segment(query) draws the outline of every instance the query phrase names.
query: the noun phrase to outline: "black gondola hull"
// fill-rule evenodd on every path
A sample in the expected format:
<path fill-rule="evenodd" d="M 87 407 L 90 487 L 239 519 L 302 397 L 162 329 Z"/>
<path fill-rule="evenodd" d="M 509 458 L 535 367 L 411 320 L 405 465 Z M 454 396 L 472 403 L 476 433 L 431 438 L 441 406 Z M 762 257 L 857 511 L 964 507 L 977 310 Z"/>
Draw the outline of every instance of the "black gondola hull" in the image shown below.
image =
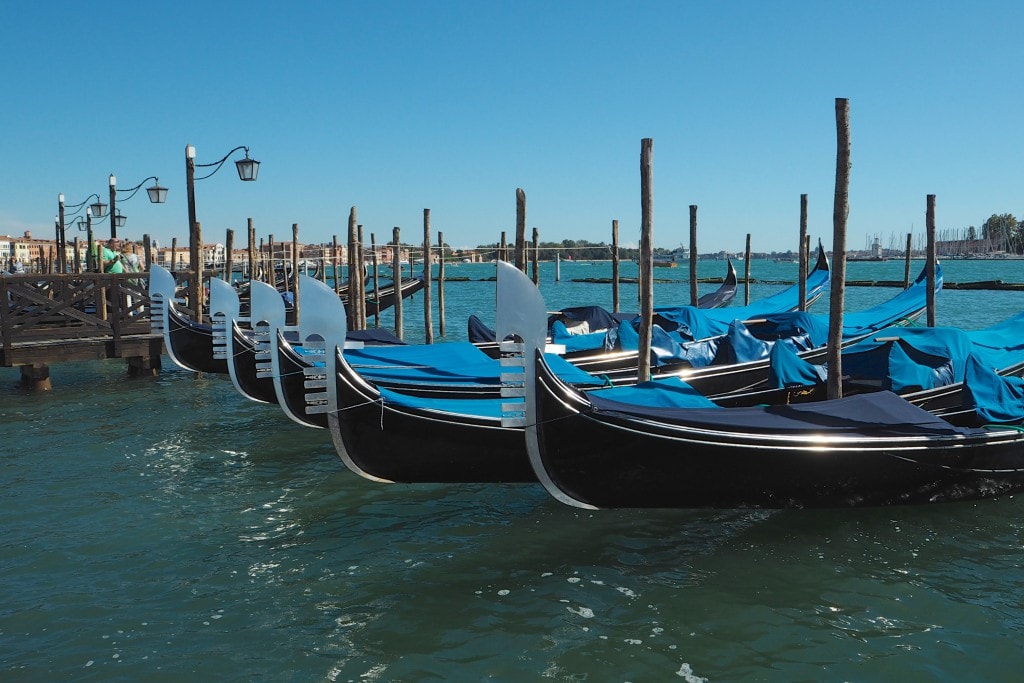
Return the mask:
<path fill-rule="evenodd" d="M 917 439 L 818 439 L 811 432 L 800 437 L 687 428 L 601 411 L 587 411 L 587 402 L 552 377 L 543 363 L 538 363 L 536 413 L 539 466 L 561 495 L 581 505 L 598 507 L 705 508 L 777 508 L 874 506 L 976 499 L 1019 490 L 1024 484 L 1024 438 L 1008 432 L 982 436 Z"/>

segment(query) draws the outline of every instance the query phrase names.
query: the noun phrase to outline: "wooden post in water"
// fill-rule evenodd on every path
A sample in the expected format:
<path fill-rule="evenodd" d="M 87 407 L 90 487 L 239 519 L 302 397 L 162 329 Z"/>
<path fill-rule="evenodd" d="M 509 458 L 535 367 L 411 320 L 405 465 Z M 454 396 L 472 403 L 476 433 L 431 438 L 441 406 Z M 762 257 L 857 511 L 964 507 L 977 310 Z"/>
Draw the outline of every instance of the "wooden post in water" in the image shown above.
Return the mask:
<path fill-rule="evenodd" d="M 251 280 L 256 277 L 256 242 L 254 222 L 251 217 L 247 219 L 247 254 L 248 270 L 247 277 Z"/>
<path fill-rule="evenodd" d="M 539 232 L 537 227 L 534 227 L 532 231 L 532 247 L 531 251 L 532 269 L 532 280 L 535 285 L 539 285 L 539 272 L 538 268 L 539 248 Z"/>
<path fill-rule="evenodd" d="M 375 233 L 371 233 L 371 239 L 372 261 L 373 272 L 372 276 L 373 280 L 373 284 L 374 300 L 379 302 L 380 297 L 379 276 L 379 258 L 375 236 Z M 374 315 L 375 328 L 379 328 L 380 324 L 380 311 L 378 302 L 377 313 Z"/>
<path fill-rule="evenodd" d="M 234 230 L 229 228 L 226 231 L 225 257 L 224 270 L 224 280 L 230 284 L 232 277 L 234 240 Z"/>
<path fill-rule="evenodd" d="M 356 247 L 357 233 L 356 207 L 352 206 L 350 210 L 348 221 L 347 244 L 348 244 L 347 257 L 348 303 L 346 310 L 348 329 L 353 330 L 359 329 L 358 299 L 360 294 L 357 288 L 356 265 L 357 245 Z"/>
<path fill-rule="evenodd" d="M 835 104 L 837 135 L 837 155 L 833 221 L 833 270 L 831 284 L 828 349 L 828 368 L 827 395 L 829 399 L 842 398 L 842 357 L 841 350 L 846 272 L 846 232 L 849 213 L 849 187 L 851 163 L 850 122 L 849 99 L 837 98 Z"/>
<path fill-rule="evenodd" d="M 689 205 L 690 224 L 689 229 L 689 251 L 690 305 L 696 307 L 698 303 L 698 283 L 697 234 L 697 205 Z"/>
<path fill-rule="evenodd" d="M 195 258 L 191 264 L 194 271 L 193 283 L 194 291 L 194 298 L 191 300 L 195 322 L 203 323 L 204 295 L 205 295 L 203 283 L 204 260 L 202 250 L 202 236 L 201 223 L 197 220 L 194 224 L 194 248 L 193 250 Z"/>
<path fill-rule="evenodd" d="M 393 227 L 392 262 L 392 269 L 395 274 L 395 283 L 397 284 L 401 281 L 400 236 L 400 227 Z M 396 293 L 394 307 L 395 329 L 395 334 L 400 340 L 403 339 L 403 328 L 402 307 L 403 301 L 401 296 Z"/>
<path fill-rule="evenodd" d="M 751 233 L 746 233 L 745 252 L 745 273 L 744 277 L 745 285 L 744 289 L 745 295 L 745 305 L 749 305 L 750 301 L 750 278 L 751 238 Z"/>
<path fill-rule="evenodd" d="M 935 296 L 936 276 L 936 262 L 937 262 L 935 229 L 935 205 L 936 195 L 930 193 L 926 198 L 927 259 L 926 263 L 927 285 L 926 303 L 927 311 L 927 327 L 936 327 L 936 300 Z"/>
<path fill-rule="evenodd" d="M 507 249 L 506 232 L 502 231 L 500 236 L 499 251 L 497 256 L 497 260 L 507 261 Z"/>
<path fill-rule="evenodd" d="M 555 279 L 556 283 L 560 281 L 560 251 L 556 251 Z"/>
<path fill-rule="evenodd" d="M 905 263 L 904 290 L 910 288 L 911 278 L 912 243 L 912 233 L 908 233 L 906 242 Z"/>
<path fill-rule="evenodd" d="M 641 142 L 641 226 L 640 249 L 640 309 L 641 318 L 638 348 L 638 378 L 640 382 L 649 381 L 651 374 L 651 354 L 653 311 L 653 249 L 652 244 L 653 222 L 653 164 L 652 157 L 653 138 L 644 138 Z"/>
<path fill-rule="evenodd" d="M 149 234 L 148 233 L 143 235 L 143 256 L 144 260 L 142 266 L 142 270 L 148 273 L 151 269 L 152 259 L 152 246 Z M 77 249 L 76 251 L 76 260 L 77 258 Z"/>
<path fill-rule="evenodd" d="M 292 261 L 292 291 L 294 299 L 294 324 L 299 324 L 300 306 L 299 277 L 299 262 L 298 235 L 299 225 L 293 222 L 292 229 L 292 247 L 291 251 Z"/>
<path fill-rule="evenodd" d="M 169 268 L 169 270 L 174 271 L 178 270 L 177 237 L 172 238 L 171 257 Z M 91 262 L 91 254 L 87 254 L 87 263 Z M 92 250 L 90 244 L 90 253 Z"/>
<path fill-rule="evenodd" d="M 443 338 L 446 334 L 445 311 L 445 294 L 444 290 L 445 276 L 445 246 L 443 232 L 438 232 L 439 256 L 438 283 L 438 301 L 439 323 L 439 333 Z"/>
<path fill-rule="evenodd" d="M 366 292 L 366 280 L 365 257 L 363 246 L 363 226 L 359 223 L 356 228 L 357 236 L 357 253 L 356 257 L 359 300 L 358 308 L 359 314 L 359 329 L 364 330 L 367 328 L 367 312 L 365 292 Z"/>
<path fill-rule="evenodd" d="M 76 234 L 74 238 L 74 260 L 72 266 L 72 272 L 76 274 L 81 274 L 82 270 L 82 266 L 80 256 L 80 250 L 79 238 Z"/>
<path fill-rule="evenodd" d="M 430 209 L 426 208 L 423 211 L 423 245 L 424 263 L 423 267 L 424 287 L 424 299 L 423 303 L 425 343 L 433 344 L 432 305 L 431 259 L 431 238 Z M 400 292 L 396 292 L 396 296 L 400 296 Z"/>
<path fill-rule="evenodd" d="M 266 282 L 272 286 L 276 286 L 276 278 L 274 256 L 275 243 L 273 234 L 269 234 L 267 240 L 267 264 L 266 266 L 267 278 Z"/>
<path fill-rule="evenodd" d="M 618 313 L 620 309 L 620 277 L 619 246 L 618 231 L 619 229 L 618 220 L 612 220 L 612 227 L 612 298 L 613 312 Z"/>
<path fill-rule="evenodd" d="M 515 265 L 523 274 L 527 273 L 526 245 L 526 199 L 524 190 L 517 188 L 516 193 L 516 229 L 515 252 Z"/>
<path fill-rule="evenodd" d="M 798 264 L 799 311 L 807 311 L 807 286 L 806 279 L 808 274 L 809 260 L 806 248 L 807 238 L 808 194 L 800 194 L 800 221 L 799 225 Z"/>
<path fill-rule="evenodd" d="M 333 278 L 333 284 L 336 295 L 340 297 L 340 260 L 339 253 L 338 238 L 335 233 L 332 237 L 332 249 L 330 263 L 331 263 Z"/>

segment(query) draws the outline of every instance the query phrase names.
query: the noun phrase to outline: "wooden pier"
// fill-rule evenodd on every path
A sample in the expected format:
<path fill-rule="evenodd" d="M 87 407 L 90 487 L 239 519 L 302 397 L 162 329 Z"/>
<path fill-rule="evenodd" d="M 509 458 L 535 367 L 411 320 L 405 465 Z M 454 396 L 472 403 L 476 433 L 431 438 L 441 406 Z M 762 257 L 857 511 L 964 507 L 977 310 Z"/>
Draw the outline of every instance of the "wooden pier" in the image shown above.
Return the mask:
<path fill-rule="evenodd" d="M 163 348 L 162 336 L 153 333 L 150 325 L 149 272 L 116 274 L 85 273 L 79 274 L 34 274 L 0 275 L 0 342 L 0 367 L 20 367 L 22 386 L 39 390 L 50 390 L 49 365 L 56 363 L 101 359 L 124 358 L 130 375 L 150 375 L 159 373 Z"/>

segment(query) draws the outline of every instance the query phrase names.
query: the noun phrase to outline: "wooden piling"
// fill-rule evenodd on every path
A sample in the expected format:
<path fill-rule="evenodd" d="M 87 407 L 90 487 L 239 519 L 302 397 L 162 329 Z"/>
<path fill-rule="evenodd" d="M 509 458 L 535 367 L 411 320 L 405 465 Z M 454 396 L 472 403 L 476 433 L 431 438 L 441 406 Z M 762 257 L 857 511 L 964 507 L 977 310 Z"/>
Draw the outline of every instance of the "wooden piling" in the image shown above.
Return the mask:
<path fill-rule="evenodd" d="M 835 105 L 837 133 L 837 154 L 833 220 L 833 262 L 832 266 L 828 348 L 828 370 L 827 395 L 829 399 L 842 398 L 842 358 L 841 349 L 846 272 L 846 232 L 849 213 L 849 187 L 851 163 L 850 120 L 849 99 L 836 98 Z"/>
<path fill-rule="evenodd" d="M 507 261 L 507 248 L 506 231 L 501 232 L 499 247 L 499 252 L 496 258 L 498 260 Z"/>
<path fill-rule="evenodd" d="M 652 243 L 653 221 L 653 139 L 644 137 L 641 142 L 641 226 L 640 249 L 640 310 L 641 318 L 638 349 L 638 380 L 642 382 L 651 379 L 651 354 L 653 311 L 653 252 Z M 695 207 L 691 207 L 691 216 L 693 211 Z"/>
<path fill-rule="evenodd" d="M 612 300 L 613 312 L 618 313 L 620 309 L 620 271 L 618 231 L 619 229 L 618 220 L 612 220 L 612 227 Z"/>
<path fill-rule="evenodd" d="M 539 232 L 537 227 L 534 227 L 532 231 L 532 246 L 531 250 L 532 270 L 532 280 L 535 285 L 539 285 L 539 272 L 538 268 L 539 248 Z"/>
<path fill-rule="evenodd" d="M 912 233 L 908 233 L 906 243 L 905 260 L 904 289 L 910 288 L 911 278 L 912 243 Z"/>
<path fill-rule="evenodd" d="M 225 258 L 224 269 L 224 280 L 229 283 L 230 283 L 232 279 L 234 236 L 234 230 L 229 227 L 226 231 Z"/>
<path fill-rule="evenodd" d="M 35 392 L 46 392 L 52 390 L 52 384 L 50 376 L 49 366 L 44 364 L 19 365 L 20 373 L 20 386 L 27 390 Z"/>
<path fill-rule="evenodd" d="M 808 194 L 800 194 L 800 216 L 798 250 L 799 255 L 798 262 L 799 311 L 807 311 L 807 286 L 806 279 L 808 274 L 809 260 L 805 245 L 807 241 Z"/>
<path fill-rule="evenodd" d="M 696 307 L 698 303 L 698 264 L 697 233 L 697 205 L 689 205 L 689 212 L 690 221 L 689 230 L 689 253 L 690 305 Z"/>
<path fill-rule="evenodd" d="M 562 282 L 562 252 L 556 250 L 555 255 L 555 282 Z"/>
<path fill-rule="evenodd" d="M 256 246 L 254 220 L 251 217 L 247 219 L 247 253 L 248 271 L 247 276 L 250 280 L 255 278 L 256 270 Z"/>
<path fill-rule="evenodd" d="M 359 318 L 358 306 L 359 292 L 357 288 L 356 266 L 357 246 L 357 230 L 356 207 L 352 206 L 350 210 L 348 221 L 347 244 L 348 244 L 347 259 L 348 303 L 346 308 L 348 329 L 353 330 L 359 329 Z"/>
<path fill-rule="evenodd" d="M 927 287 L 926 299 L 927 315 L 927 327 L 936 327 L 936 299 L 935 294 L 937 253 L 936 255 L 935 216 L 935 207 L 936 195 L 930 193 L 926 198 L 927 255 L 926 259 Z"/>
<path fill-rule="evenodd" d="M 392 260 L 392 268 L 394 275 L 395 284 L 398 285 L 401 279 L 401 264 L 400 227 L 393 227 Z M 403 300 L 399 292 L 396 292 L 394 307 L 395 330 L 395 334 L 401 341 L 404 337 L 403 330 Z"/>
<path fill-rule="evenodd" d="M 151 269 L 152 259 L 152 245 L 149 233 L 143 235 L 143 262 L 141 265 L 141 270 L 148 273 Z M 77 248 L 76 250 L 76 261 L 77 259 Z"/>
<path fill-rule="evenodd" d="M 424 264 L 423 268 L 424 286 L 423 290 L 424 294 L 423 308 L 424 312 L 424 323 L 425 343 L 433 344 L 432 303 L 431 262 L 431 238 L 430 209 L 426 208 L 423 211 L 423 244 Z M 401 294 L 396 292 L 397 297 Z"/>
<path fill-rule="evenodd" d="M 527 273 L 526 245 L 526 199 L 524 190 L 517 188 L 516 193 L 516 216 L 515 261 L 515 265 L 523 274 Z"/>
<path fill-rule="evenodd" d="M 439 333 L 442 338 L 446 335 L 445 310 L 445 294 L 444 290 L 445 278 L 445 246 L 443 232 L 438 232 L 439 258 L 438 281 L 438 302 L 439 324 Z"/>
<path fill-rule="evenodd" d="M 204 261 L 202 251 L 203 242 L 201 224 L 198 220 L 194 222 L 193 252 L 189 254 L 192 258 L 191 266 L 194 273 L 192 278 L 193 296 L 190 300 L 195 321 L 199 323 L 203 322 L 204 297 L 205 293 L 203 283 Z"/>
<path fill-rule="evenodd" d="M 292 247 L 291 251 L 292 269 L 292 290 L 294 301 L 294 324 L 298 325 L 300 320 L 300 303 L 299 280 L 299 260 L 298 239 L 299 225 L 293 222 L 292 229 Z"/>
<path fill-rule="evenodd" d="M 330 262 L 332 269 L 334 290 L 336 295 L 340 297 L 340 270 L 338 239 L 336 233 L 332 237 L 332 249 Z"/>
<path fill-rule="evenodd" d="M 359 313 L 359 329 L 364 330 L 367 328 L 367 320 L 366 299 L 365 295 L 366 287 L 366 276 L 365 261 L 363 245 L 363 226 L 358 223 L 356 228 L 357 236 L 357 253 L 356 257 L 359 299 L 358 309 Z"/>
<path fill-rule="evenodd" d="M 750 301 L 750 272 L 751 268 L 750 264 L 751 252 L 751 233 L 746 233 L 745 252 L 744 284 L 745 300 L 745 305 L 749 305 Z"/>
<path fill-rule="evenodd" d="M 371 233 L 371 255 L 373 272 L 372 276 L 373 280 L 373 286 L 374 300 L 379 302 L 380 298 L 379 273 L 379 258 L 375 235 L 375 233 Z M 377 311 L 374 315 L 374 328 L 380 328 L 380 310 L 378 303 Z"/>

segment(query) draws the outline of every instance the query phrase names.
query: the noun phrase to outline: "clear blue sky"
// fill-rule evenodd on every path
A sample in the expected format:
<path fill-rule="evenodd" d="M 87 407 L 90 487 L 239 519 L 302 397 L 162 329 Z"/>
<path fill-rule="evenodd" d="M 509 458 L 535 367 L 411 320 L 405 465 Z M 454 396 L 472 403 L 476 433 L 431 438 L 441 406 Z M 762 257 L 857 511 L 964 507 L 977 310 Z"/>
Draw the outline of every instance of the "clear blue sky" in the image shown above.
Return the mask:
<path fill-rule="evenodd" d="M 227 227 L 243 242 L 247 217 L 253 217 L 259 235 L 289 238 L 295 222 L 305 243 L 345 237 L 349 207 L 357 206 L 359 222 L 385 242 L 399 225 L 405 242 L 421 241 L 423 208 L 431 208 L 433 230 L 457 247 L 496 241 L 503 229 L 514 239 L 516 187 L 527 192 L 527 228 L 539 227 L 541 240 L 585 239 L 610 242 L 611 221 L 618 218 L 622 243 L 637 243 L 640 222 L 639 141 L 654 139 L 654 243 L 667 248 L 688 240 L 688 205 L 699 205 L 700 251 L 741 251 L 749 231 L 755 251 L 796 248 L 800 193 L 809 194 L 811 234 L 831 245 L 836 143 L 834 98 L 850 98 L 852 128 L 850 248 L 863 248 L 868 234 L 893 235 L 924 231 L 926 194 L 937 194 L 938 229 L 978 226 L 992 213 L 1023 214 L 1021 2 L 701 2 L 455 1 L 87 3 L 5 2 L 0 10 L 5 89 L 0 177 L 0 234 L 51 234 L 59 191 L 75 204 L 94 192 L 106 194 L 108 173 L 125 189 L 154 174 L 171 190 L 166 205 L 150 205 L 143 192 L 120 206 L 128 219 L 121 236 L 187 237 L 184 145 L 194 144 L 199 164 L 216 161 L 238 144 L 263 163 L 257 183 L 240 183 L 231 163 L 196 186 L 198 214 L 207 241 L 223 241 Z"/>

